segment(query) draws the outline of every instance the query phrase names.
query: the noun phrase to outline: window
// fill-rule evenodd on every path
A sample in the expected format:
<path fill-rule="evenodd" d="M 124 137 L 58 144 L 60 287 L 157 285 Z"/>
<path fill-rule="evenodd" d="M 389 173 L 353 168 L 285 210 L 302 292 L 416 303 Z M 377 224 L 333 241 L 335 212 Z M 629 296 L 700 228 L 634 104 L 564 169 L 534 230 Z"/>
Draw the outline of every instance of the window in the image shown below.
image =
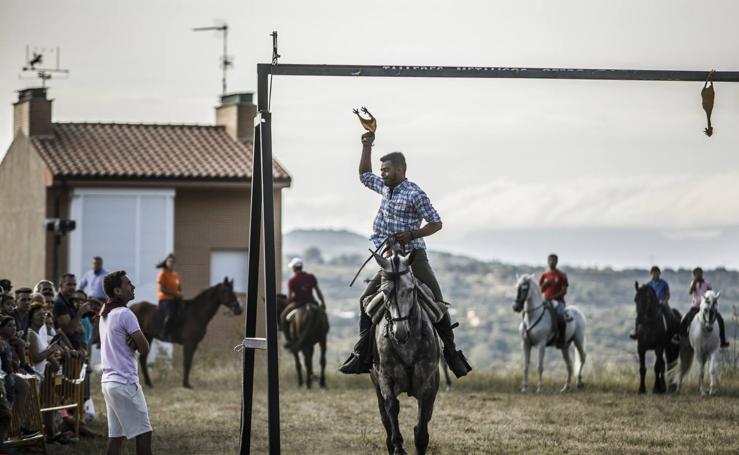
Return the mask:
<path fill-rule="evenodd" d="M 245 250 L 213 250 L 211 253 L 210 268 L 210 286 L 222 282 L 225 277 L 234 280 L 234 292 L 241 293 L 245 293 L 247 289 L 248 261 L 248 252 Z"/>

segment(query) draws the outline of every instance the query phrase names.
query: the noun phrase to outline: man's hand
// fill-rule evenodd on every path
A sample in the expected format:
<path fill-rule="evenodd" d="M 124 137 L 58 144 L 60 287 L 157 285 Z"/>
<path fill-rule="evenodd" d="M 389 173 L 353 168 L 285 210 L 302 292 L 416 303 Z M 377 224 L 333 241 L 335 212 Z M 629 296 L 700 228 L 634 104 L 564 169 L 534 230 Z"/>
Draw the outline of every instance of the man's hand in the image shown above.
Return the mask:
<path fill-rule="evenodd" d="M 395 240 L 404 245 L 410 243 L 413 239 L 414 241 L 414 236 L 412 232 L 410 231 L 405 231 L 407 232 L 402 232 L 395 235 Z"/>
<path fill-rule="evenodd" d="M 375 139 L 375 134 L 372 132 L 365 132 L 361 137 L 361 141 L 364 147 L 365 146 L 370 147 L 372 146 Z"/>

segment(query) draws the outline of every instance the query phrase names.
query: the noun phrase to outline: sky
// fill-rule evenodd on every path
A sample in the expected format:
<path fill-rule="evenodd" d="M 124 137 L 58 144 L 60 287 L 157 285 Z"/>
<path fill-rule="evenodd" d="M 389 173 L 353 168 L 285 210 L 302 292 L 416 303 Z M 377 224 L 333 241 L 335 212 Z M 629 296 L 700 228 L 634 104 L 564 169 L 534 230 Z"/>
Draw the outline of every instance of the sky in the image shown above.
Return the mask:
<path fill-rule="evenodd" d="M 445 228 L 428 241 L 430 247 L 512 262 L 543 263 L 548 252 L 557 251 L 563 263 L 612 267 L 647 266 L 655 262 L 667 267 L 716 266 L 739 268 L 739 150 L 739 84 L 717 83 L 713 138 L 703 135 L 705 117 L 700 104 L 700 82 L 323 78 L 275 77 L 272 89 L 274 154 L 293 176 L 293 186 L 284 193 L 284 228 L 343 228 L 367 235 L 380 200 L 358 183 L 357 172 L 362 129 L 350 110 L 366 105 L 379 120 L 373 165 L 383 153 L 400 150 L 408 157 L 408 177 L 425 189 L 441 215 Z M 0 14 L 0 154 L 10 145 L 14 91 L 35 84 L 19 77 L 27 46 L 61 46 L 61 65 L 71 71 L 69 78 L 50 81 L 55 121 L 113 121 L 212 124 L 220 90 L 220 38 L 213 32 L 194 33 L 190 28 L 229 22 L 229 51 L 236 63 L 229 75 L 229 91 L 255 91 L 257 63 L 271 60 L 271 30 L 278 30 L 282 63 L 384 64 L 705 70 L 738 70 L 739 2 L 714 1 L 709 8 L 690 1 L 624 1 L 412 2 L 280 1 L 260 2 L 130 1 L 126 2 L 2 0 Z"/>

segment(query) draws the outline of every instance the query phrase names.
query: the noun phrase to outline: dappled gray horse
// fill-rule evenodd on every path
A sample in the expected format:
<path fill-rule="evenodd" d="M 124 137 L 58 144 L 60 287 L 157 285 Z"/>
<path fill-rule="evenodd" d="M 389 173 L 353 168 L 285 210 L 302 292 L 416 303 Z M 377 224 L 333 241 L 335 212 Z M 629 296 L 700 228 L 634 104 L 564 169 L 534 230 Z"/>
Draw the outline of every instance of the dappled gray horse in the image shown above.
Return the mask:
<path fill-rule="evenodd" d="M 375 254 L 375 259 L 382 269 L 381 274 L 382 280 L 381 289 L 385 290 L 385 317 L 375 326 L 377 357 L 376 362 L 370 374 L 376 390 L 381 418 L 387 433 L 386 444 L 390 455 L 406 454 L 399 426 L 399 395 L 404 392 L 416 398 L 418 407 L 418 420 L 414 430 L 414 442 L 418 454 L 425 454 L 429 442 L 428 423 L 432 416 L 433 408 L 439 384 L 439 369 L 440 347 L 430 319 L 419 302 L 415 280 L 410 267 L 413 257 L 413 252 L 408 256 L 396 255 L 388 259 Z"/>

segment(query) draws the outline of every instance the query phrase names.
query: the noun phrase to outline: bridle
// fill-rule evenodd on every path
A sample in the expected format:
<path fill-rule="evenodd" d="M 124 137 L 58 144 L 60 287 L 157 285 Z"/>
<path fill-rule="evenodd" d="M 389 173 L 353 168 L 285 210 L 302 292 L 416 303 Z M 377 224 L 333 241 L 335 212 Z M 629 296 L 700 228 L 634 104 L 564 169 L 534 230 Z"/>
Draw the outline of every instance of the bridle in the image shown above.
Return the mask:
<path fill-rule="evenodd" d="M 398 310 L 399 315 L 400 313 L 400 308 L 398 302 L 398 289 L 400 281 L 400 277 L 410 273 L 410 267 L 403 271 L 397 271 L 396 269 L 397 265 L 395 260 L 390 260 L 393 270 L 393 271 L 380 270 L 381 276 L 385 279 L 393 283 L 391 294 L 386 297 L 384 304 L 387 311 L 385 313 L 385 318 L 388 323 L 386 326 L 386 330 L 391 334 L 392 334 L 391 326 L 395 323 L 409 320 L 411 314 L 417 303 L 415 286 L 414 286 L 412 295 L 413 303 L 409 312 L 405 316 L 401 315 L 396 318 L 392 317 L 391 312 L 391 305 L 394 304 Z"/>
<path fill-rule="evenodd" d="M 702 315 L 702 318 L 705 325 L 709 326 L 713 326 L 717 318 L 717 299 L 713 298 L 709 301 L 706 299 L 707 304 L 705 310 Z M 707 315 L 707 320 L 705 319 Z"/>

